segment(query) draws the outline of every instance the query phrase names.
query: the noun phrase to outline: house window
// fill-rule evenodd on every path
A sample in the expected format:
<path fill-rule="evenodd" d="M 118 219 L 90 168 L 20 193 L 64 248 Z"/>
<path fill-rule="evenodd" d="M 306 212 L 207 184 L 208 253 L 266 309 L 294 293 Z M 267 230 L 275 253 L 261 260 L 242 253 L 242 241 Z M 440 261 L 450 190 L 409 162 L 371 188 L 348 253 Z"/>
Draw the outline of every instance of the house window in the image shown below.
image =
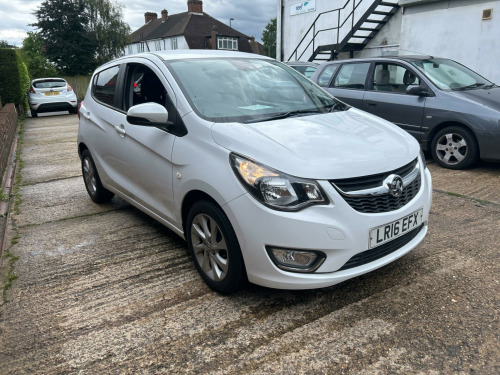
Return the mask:
<path fill-rule="evenodd" d="M 156 51 L 160 51 L 161 49 L 161 45 L 160 41 L 155 41 L 155 49 Z"/>
<path fill-rule="evenodd" d="M 225 37 L 218 37 L 217 40 L 218 45 L 218 49 L 225 50 L 238 50 L 238 42 L 237 38 Z"/>
<path fill-rule="evenodd" d="M 177 38 L 172 38 L 171 41 L 171 49 L 173 50 L 177 50 L 178 48 L 177 42 Z"/>
<path fill-rule="evenodd" d="M 132 46 L 133 45 L 128 45 L 128 54 L 132 54 L 133 53 Z"/>

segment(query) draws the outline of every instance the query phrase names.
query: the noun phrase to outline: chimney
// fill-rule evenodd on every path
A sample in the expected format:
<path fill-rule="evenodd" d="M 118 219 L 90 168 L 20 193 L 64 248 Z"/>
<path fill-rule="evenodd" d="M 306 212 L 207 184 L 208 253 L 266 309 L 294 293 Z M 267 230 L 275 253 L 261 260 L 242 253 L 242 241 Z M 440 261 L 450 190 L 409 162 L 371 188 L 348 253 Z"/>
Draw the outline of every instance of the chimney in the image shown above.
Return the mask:
<path fill-rule="evenodd" d="M 218 49 L 217 37 L 218 33 L 216 26 L 214 25 L 211 32 L 211 41 L 212 49 Z"/>
<path fill-rule="evenodd" d="M 188 0 L 188 12 L 191 13 L 203 13 L 203 2 L 200 0 Z"/>
<path fill-rule="evenodd" d="M 165 9 L 161 11 L 162 18 L 162 22 L 165 22 L 168 17 L 168 11 Z"/>
<path fill-rule="evenodd" d="M 157 19 L 157 13 L 151 12 L 147 12 L 144 14 L 145 18 L 145 22 L 146 24 L 149 23 L 149 22 Z"/>

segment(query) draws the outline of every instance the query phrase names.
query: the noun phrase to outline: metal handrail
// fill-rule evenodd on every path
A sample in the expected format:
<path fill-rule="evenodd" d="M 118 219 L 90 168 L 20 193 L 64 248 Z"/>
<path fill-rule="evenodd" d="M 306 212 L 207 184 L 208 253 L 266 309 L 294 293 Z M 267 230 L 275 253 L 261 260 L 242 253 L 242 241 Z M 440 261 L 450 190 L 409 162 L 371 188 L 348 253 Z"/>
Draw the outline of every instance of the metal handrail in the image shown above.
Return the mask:
<path fill-rule="evenodd" d="M 364 0 L 360 0 L 356 5 L 356 0 L 351 0 L 347 0 L 345 4 L 340 8 L 335 9 L 323 12 L 318 15 L 297 46 L 290 56 L 287 61 L 290 61 L 295 53 L 295 61 L 299 60 L 304 54 L 312 43 L 313 45 L 313 51 L 315 50 L 314 46 L 314 42 L 317 35 L 322 32 L 327 31 L 333 30 L 337 29 L 337 45 L 339 44 L 340 30 L 345 24 L 349 19 L 352 15 L 352 27 L 354 27 L 354 12 L 363 1 Z M 333 12 L 337 12 L 338 16 L 338 22 L 336 27 L 318 30 L 316 33 L 316 23 L 321 16 L 328 13 L 332 13 Z M 313 28 L 313 36 L 298 58 L 297 59 L 298 50 L 302 43 L 305 39 L 311 30 Z M 342 23 L 340 25 L 340 14 L 341 10 L 344 10 L 351 1 L 353 2 L 353 7 L 352 11 L 348 14 Z"/>

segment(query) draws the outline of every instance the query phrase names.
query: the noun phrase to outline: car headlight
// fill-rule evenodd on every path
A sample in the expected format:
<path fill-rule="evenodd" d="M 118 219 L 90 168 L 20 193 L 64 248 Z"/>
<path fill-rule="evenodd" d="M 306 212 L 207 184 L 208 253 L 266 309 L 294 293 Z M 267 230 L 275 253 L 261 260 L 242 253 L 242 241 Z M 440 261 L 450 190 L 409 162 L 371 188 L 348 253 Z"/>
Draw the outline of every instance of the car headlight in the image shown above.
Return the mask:
<path fill-rule="evenodd" d="M 315 204 L 328 204 L 329 202 L 319 185 L 314 181 L 293 177 L 280 172 L 239 155 L 232 153 L 230 156 L 230 160 L 233 170 L 238 178 L 249 192 L 259 201 L 269 207 L 274 209 L 286 211 L 296 211 Z"/>

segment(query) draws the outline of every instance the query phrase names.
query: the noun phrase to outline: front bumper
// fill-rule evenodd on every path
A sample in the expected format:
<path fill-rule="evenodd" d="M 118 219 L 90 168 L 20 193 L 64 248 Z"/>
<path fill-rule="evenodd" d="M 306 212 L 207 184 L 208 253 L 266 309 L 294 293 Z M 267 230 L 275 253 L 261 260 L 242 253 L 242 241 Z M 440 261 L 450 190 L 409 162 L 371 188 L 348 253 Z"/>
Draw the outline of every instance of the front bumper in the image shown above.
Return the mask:
<path fill-rule="evenodd" d="M 249 281 L 263 286 L 282 289 L 310 289 L 330 286 L 379 268 L 399 258 L 417 246 L 426 235 L 432 196 L 432 180 L 429 172 L 427 168 L 421 174 L 422 184 L 419 192 L 410 202 L 400 209 L 386 213 L 368 214 L 358 212 L 351 208 L 328 181 L 318 181 L 330 199 L 330 205 L 316 205 L 297 212 L 283 212 L 270 209 L 264 206 L 248 194 L 243 195 L 223 207 L 232 224 L 239 241 Z M 369 244 L 369 231 L 374 228 L 392 222 L 420 209 L 423 208 L 423 224 L 418 234 L 401 247 L 378 259 L 355 267 L 339 271 L 351 257 L 368 250 Z M 326 254 L 326 258 L 322 265 L 313 273 L 302 273 L 285 271 L 277 267 L 272 261 L 266 251 L 266 245 L 301 250 L 318 250 Z"/>

